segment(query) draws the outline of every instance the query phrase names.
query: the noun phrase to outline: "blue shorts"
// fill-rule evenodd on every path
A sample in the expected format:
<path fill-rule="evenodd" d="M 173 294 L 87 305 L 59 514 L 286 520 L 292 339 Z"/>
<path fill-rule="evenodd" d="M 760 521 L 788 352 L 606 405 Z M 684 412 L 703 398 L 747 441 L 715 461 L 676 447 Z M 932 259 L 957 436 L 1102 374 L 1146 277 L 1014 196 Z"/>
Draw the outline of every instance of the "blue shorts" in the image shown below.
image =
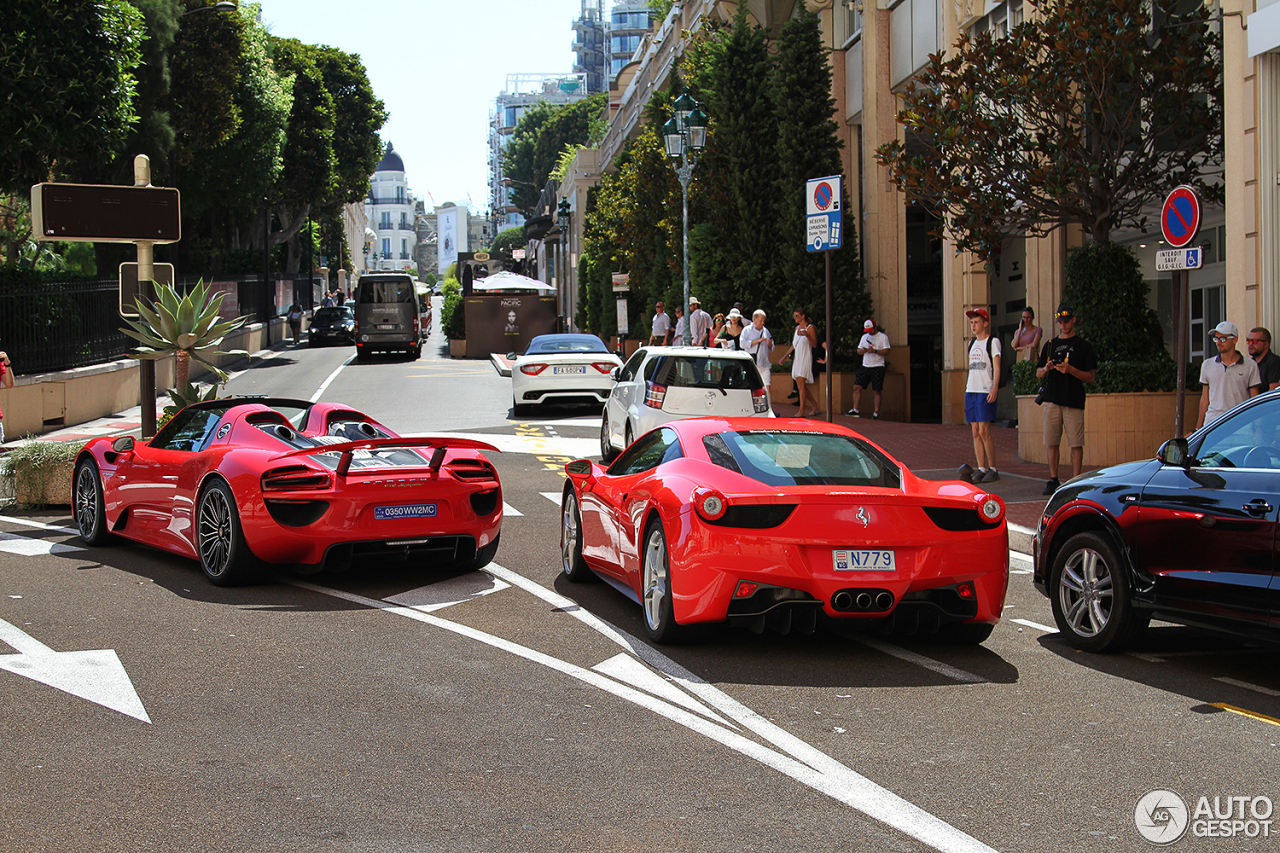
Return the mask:
<path fill-rule="evenodd" d="M 970 423 L 985 422 L 994 422 L 997 418 L 997 404 L 993 402 L 988 402 L 986 393 L 965 392 L 965 406 L 966 422 Z"/>

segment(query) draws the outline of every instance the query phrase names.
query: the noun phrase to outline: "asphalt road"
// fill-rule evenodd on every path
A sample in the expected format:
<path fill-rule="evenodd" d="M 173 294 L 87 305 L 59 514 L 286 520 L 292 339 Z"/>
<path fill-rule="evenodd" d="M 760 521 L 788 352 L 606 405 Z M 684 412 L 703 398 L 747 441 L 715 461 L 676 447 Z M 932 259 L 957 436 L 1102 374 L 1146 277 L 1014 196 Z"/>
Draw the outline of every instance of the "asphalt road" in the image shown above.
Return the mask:
<path fill-rule="evenodd" d="M 1111 851 L 1147 848 L 1134 823 L 1137 801 L 1154 788 L 1177 792 L 1193 811 L 1199 797 L 1279 797 L 1276 720 L 1280 715 L 1280 677 L 1273 652 L 1181 627 L 1156 625 L 1129 655 L 1093 656 L 1072 651 L 1054 632 L 1049 605 L 1030 585 L 1028 559 L 1015 553 L 1006 618 L 983 647 L 955 648 L 826 628 L 809 637 L 713 628 L 689 646 L 657 648 L 643 642 L 640 609 L 605 584 L 569 585 L 559 577 L 558 534 L 563 461 L 597 453 L 598 413 L 559 409 L 519 422 L 510 415 L 510 383 L 484 362 L 431 358 L 348 363 L 350 349 L 299 347 L 233 378 L 231 391 L 344 401 L 404 433 L 465 432 L 494 440 L 508 510 L 496 563 L 483 572 L 456 575 L 390 564 L 367 566 L 339 578 L 278 578 L 264 585 L 220 590 L 207 584 L 195 563 L 133 545 L 84 549 L 65 511 L 0 516 L 0 708 L 4 710 L 0 851 L 929 851 Z M 1196 838 L 1189 831 L 1173 850 L 1276 850 L 1275 841 L 1258 837 Z"/>

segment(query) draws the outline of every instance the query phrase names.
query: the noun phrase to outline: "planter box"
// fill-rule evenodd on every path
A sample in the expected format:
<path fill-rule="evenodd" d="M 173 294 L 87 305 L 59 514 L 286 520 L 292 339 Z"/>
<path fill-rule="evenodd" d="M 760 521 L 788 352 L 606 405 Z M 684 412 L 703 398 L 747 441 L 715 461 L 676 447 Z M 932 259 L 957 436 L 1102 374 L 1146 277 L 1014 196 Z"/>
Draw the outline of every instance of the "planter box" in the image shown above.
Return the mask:
<path fill-rule="evenodd" d="M 1085 411 L 1084 466 L 1101 467 L 1153 457 L 1161 444 L 1175 435 L 1176 392 L 1142 392 L 1136 393 L 1087 395 Z M 1047 464 L 1047 449 L 1044 445 L 1042 409 L 1035 404 L 1033 395 L 1018 396 L 1018 456 L 1025 462 Z M 1184 420 L 1187 433 L 1192 430 L 1197 416 L 1200 396 L 1199 392 L 1186 395 Z M 1061 464 L 1070 472 L 1070 454 L 1064 438 L 1060 456 Z"/>
<path fill-rule="evenodd" d="M 24 478 L 13 475 L 15 500 L 20 504 L 31 506 L 49 505 L 54 506 L 70 506 L 72 502 L 72 482 L 74 471 L 74 461 L 57 466 L 50 470 L 43 483 L 44 487 L 42 494 L 36 494 L 33 485 L 25 481 L 33 478 Z"/>

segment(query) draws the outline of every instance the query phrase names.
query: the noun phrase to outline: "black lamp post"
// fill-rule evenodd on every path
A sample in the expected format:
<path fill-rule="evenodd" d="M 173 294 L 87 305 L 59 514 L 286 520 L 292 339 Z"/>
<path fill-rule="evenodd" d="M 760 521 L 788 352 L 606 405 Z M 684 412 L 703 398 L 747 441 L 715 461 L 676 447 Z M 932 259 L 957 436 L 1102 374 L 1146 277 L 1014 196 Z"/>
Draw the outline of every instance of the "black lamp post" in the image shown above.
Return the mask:
<path fill-rule="evenodd" d="M 706 117 L 701 111 L 696 101 L 687 93 L 682 93 L 675 102 L 675 116 L 663 126 L 664 147 L 668 156 L 673 162 L 682 190 L 683 262 L 683 304 L 687 307 L 691 298 L 689 273 L 688 189 L 697 160 L 698 154 L 706 145 Z M 691 319 L 686 319 L 683 342 L 687 346 L 692 344 Z"/>
<path fill-rule="evenodd" d="M 569 310 L 570 304 L 568 266 L 569 231 L 571 220 L 571 213 L 570 202 L 566 199 L 562 199 L 559 203 L 557 211 L 557 224 L 561 233 L 560 240 L 560 271 L 558 291 L 561 295 L 561 317 L 563 330 L 569 330 Z"/>

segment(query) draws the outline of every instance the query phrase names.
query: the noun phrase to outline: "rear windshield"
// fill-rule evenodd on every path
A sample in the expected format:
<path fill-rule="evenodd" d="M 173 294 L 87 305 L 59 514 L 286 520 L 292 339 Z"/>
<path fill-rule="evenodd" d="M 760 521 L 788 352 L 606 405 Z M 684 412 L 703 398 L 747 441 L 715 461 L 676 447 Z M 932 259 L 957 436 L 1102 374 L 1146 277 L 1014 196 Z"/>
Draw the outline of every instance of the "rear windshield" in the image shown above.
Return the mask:
<path fill-rule="evenodd" d="M 345 307 L 330 307 L 326 308 L 321 308 L 316 311 L 313 320 L 313 325 L 323 322 L 330 322 L 343 319 L 351 319 L 353 316 L 352 310 Z"/>
<path fill-rule="evenodd" d="M 602 340 L 596 336 L 581 335 L 573 336 L 535 337 L 530 343 L 525 354 L 585 353 L 591 352 L 608 353 L 609 351 Z"/>
<path fill-rule="evenodd" d="M 750 358 L 733 358 L 709 356 L 675 355 L 661 357 L 655 360 L 652 382 L 670 387 L 716 388 L 728 390 L 742 389 L 755 390 L 764 387 L 760 375 Z"/>
<path fill-rule="evenodd" d="M 703 437 L 703 443 L 712 462 L 771 486 L 812 485 L 846 485 L 900 488 L 900 473 L 897 465 L 870 445 L 850 437 L 820 433 L 763 430 L 746 432 L 726 432 Z"/>
<path fill-rule="evenodd" d="M 360 282 L 358 293 L 358 301 L 362 304 L 415 303 L 416 299 L 414 285 L 408 281 L 380 280 L 371 281 L 365 280 Z"/>

